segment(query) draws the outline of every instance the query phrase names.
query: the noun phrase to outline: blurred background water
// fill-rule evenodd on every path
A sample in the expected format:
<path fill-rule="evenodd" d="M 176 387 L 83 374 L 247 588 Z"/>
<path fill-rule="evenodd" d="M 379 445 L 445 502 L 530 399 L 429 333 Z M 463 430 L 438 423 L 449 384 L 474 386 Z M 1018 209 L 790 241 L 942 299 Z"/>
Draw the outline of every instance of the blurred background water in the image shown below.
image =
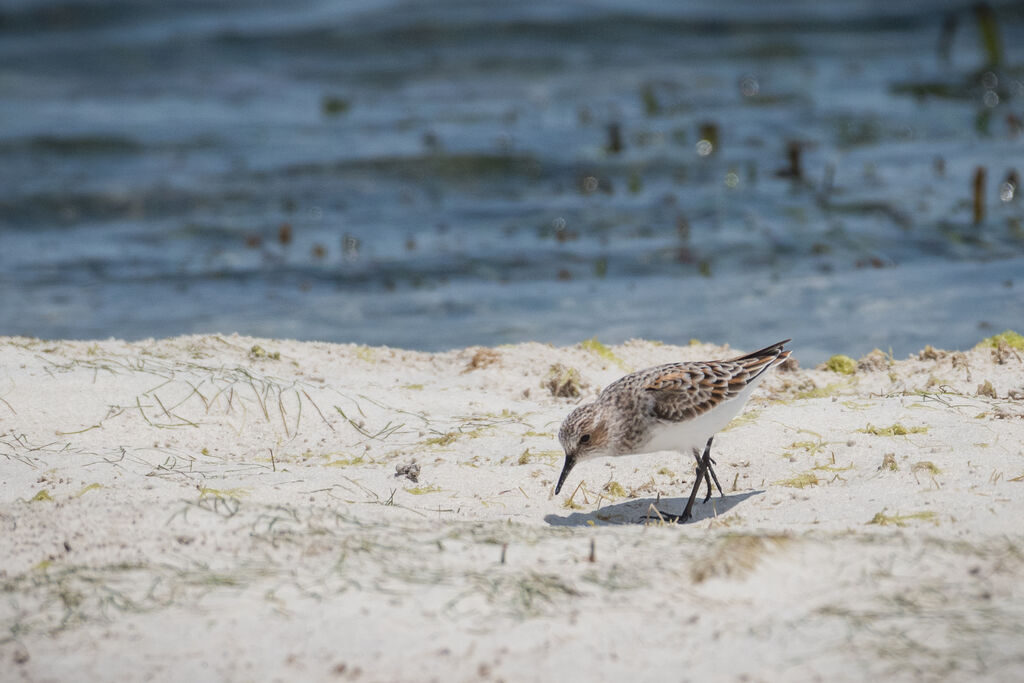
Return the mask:
<path fill-rule="evenodd" d="M 528 340 L 570 343 L 594 336 L 609 344 L 638 336 L 681 344 L 694 337 L 748 348 L 792 336 L 805 364 L 839 351 L 857 356 L 877 347 L 902 355 L 930 344 L 955 349 L 1024 322 L 1024 202 L 1019 196 L 1024 154 L 1024 3 L 947 1 L 622 2 L 326 0 L 1 0 L 0 5 L 0 333 L 72 338 L 136 338 L 196 332 L 224 332 L 437 349 Z"/>

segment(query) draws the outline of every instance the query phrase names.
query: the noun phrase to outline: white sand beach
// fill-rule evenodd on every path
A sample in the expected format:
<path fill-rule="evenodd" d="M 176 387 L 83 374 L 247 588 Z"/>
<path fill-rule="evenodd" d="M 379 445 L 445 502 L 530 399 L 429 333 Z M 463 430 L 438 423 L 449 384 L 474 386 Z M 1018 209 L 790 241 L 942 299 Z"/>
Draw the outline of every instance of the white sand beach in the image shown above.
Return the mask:
<path fill-rule="evenodd" d="M 739 418 L 715 439 L 717 470 L 726 494 L 696 505 L 694 522 L 680 526 L 643 519 L 655 509 L 681 512 L 693 477 L 693 457 L 671 453 L 589 461 L 575 467 L 561 496 L 551 493 L 562 459 L 555 433 L 567 412 L 627 371 L 669 361 L 729 357 L 778 340 L 752 338 L 749 350 L 636 341 L 608 348 L 594 342 L 563 348 L 534 344 L 435 353 L 227 336 L 194 336 L 161 340 L 76 342 L 0 337 L 0 670 L 4 681 L 216 680 L 505 681 L 556 680 L 1019 680 L 1024 674 L 1024 353 L 1007 344 L 894 359 L 879 351 L 860 360 L 853 374 L 806 368 L 773 370 Z M 552 395 L 569 373 L 578 371 L 579 397 Z"/>

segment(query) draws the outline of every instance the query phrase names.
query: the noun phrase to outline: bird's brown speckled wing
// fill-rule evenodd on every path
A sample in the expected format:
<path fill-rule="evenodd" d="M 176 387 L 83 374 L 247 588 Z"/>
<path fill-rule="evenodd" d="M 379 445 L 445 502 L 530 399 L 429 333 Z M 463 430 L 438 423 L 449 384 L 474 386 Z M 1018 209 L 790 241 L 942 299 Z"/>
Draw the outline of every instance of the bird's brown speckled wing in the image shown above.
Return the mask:
<path fill-rule="evenodd" d="M 737 396 L 754 379 L 774 364 L 788 357 L 790 352 L 782 350 L 783 341 L 774 345 L 753 353 L 730 360 L 668 364 L 650 369 L 642 379 L 642 387 L 653 400 L 652 413 L 660 419 L 670 421 L 680 421 L 696 417 Z"/>

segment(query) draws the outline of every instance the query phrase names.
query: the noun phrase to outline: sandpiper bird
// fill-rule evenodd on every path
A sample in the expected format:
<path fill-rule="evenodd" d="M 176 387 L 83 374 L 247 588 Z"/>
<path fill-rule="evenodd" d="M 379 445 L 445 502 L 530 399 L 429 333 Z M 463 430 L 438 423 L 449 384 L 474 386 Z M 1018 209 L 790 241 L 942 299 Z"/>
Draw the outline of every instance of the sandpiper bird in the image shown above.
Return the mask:
<path fill-rule="evenodd" d="M 710 451 L 714 435 L 739 414 L 767 370 L 787 359 L 791 352 L 783 349 L 788 339 L 752 353 L 726 360 L 672 363 L 641 370 L 621 378 L 604 389 L 594 402 L 576 408 L 564 421 L 558 434 L 565 454 L 564 465 L 555 488 L 557 496 L 571 470 L 579 461 L 602 456 L 616 456 L 670 450 L 693 453 L 698 465 L 697 477 L 686 506 L 681 516 L 668 515 L 681 523 L 690 519 L 692 507 L 702 480 L 707 483 L 706 503 L 710 498 L 712 477 L 720 493 L 724 495 L 714 471 Z"/>

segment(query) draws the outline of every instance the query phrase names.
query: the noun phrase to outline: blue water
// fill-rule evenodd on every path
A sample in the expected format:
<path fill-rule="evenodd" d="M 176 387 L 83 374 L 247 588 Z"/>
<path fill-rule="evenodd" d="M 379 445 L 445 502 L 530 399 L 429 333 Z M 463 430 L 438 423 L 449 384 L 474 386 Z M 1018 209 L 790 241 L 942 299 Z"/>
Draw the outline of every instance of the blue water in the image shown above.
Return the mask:
<path fill-rule="evenodd" d="M 997 64 L 986 49 L 973 3 L 947 2 L 461 2 L 74 1 L 6 0 L 0 4 L 0 334 L 74 338 L 138 338 L 196 332 L 228 332 L 433 349 L 533 340 L 568 343 L 595 336 L 608 343 L 643 337 L 683 343 L 694 337 L 748 347 L 792 336 L 804 363 L 838 351 L 858 355 L 878 347 L 903 355 L 924 346 L 966 347 L 997 330 L 1024 327 L 1024 204 L 1011 172 L 1024 172 L 1024 7 L 1014 2 L 990 3 L 1003 50 Z M 973 179 L 984 168 L 984 217 L 974 218 Z M 792 172 L 789 148 L 800 147 L 799 175 Z"/>

